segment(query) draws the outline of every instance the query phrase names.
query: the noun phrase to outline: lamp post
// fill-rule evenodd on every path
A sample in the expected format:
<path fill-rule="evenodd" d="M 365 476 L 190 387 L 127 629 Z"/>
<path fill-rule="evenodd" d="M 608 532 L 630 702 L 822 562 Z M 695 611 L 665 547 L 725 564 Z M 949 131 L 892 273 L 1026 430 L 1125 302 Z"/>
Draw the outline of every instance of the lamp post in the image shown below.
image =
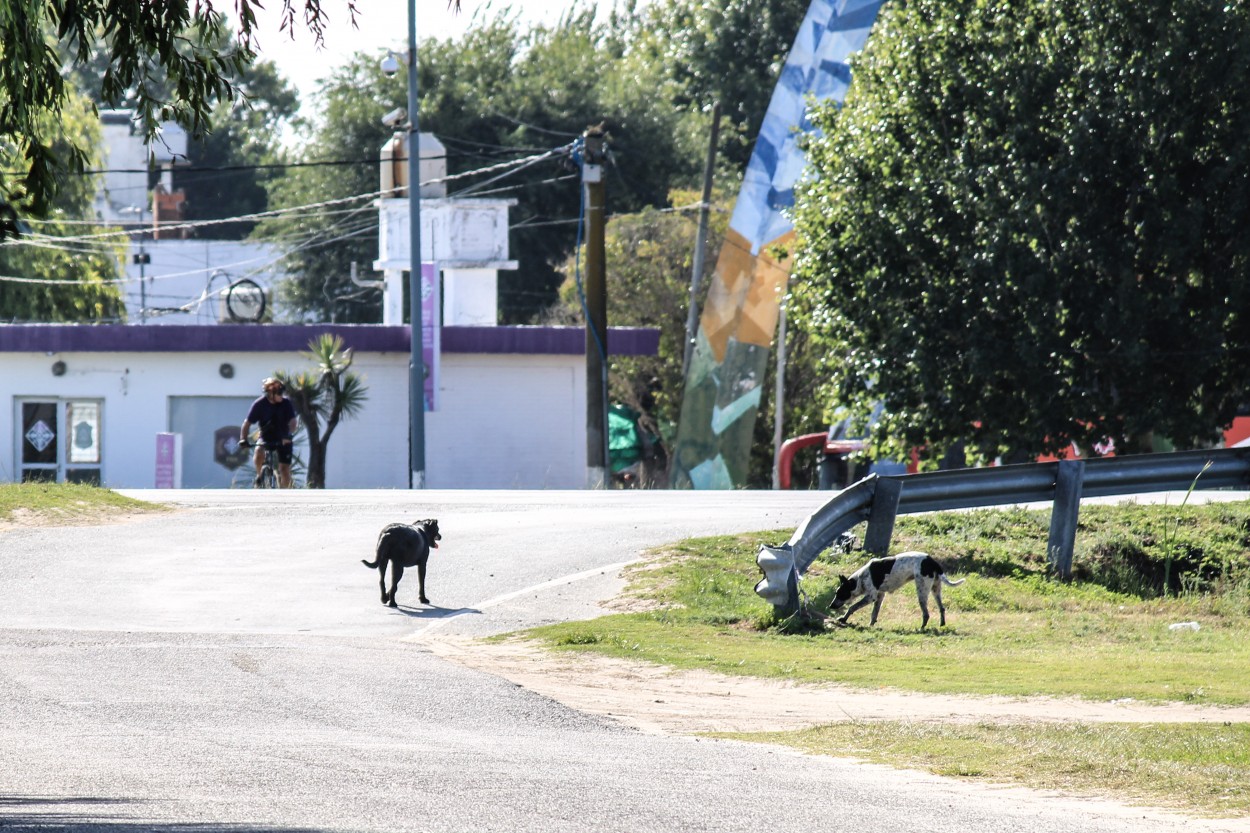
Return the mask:
<path fill-rule="evenodd" d="M 420 225 L 419 166 L 420 145 L 418 123 L 417 53 L 415 0 L 407 0 L 408 28 L 407 80 L 408 122 L 408 192 L 410 208 L 410 270 L 409 274 L 411 335 L 410 374 L 410 489 L 423 489 L 425 485 L 425 369 L 423 352 L 422 283 Z"/>
<path fill-rule="evenodd" d="M 133 263 L 139 266 L 140 272 L 140 299 L 139 324 L 145 324 L 147 315 L 146 306 L 146 266 L 150 261 L 150 255 L 146 252 L 145 243 L 145 232 L 143 220 L 144 206 L 140 205 L 120 209 L 122 213 L 137 214 L 139 218 L 139 252 L 133 256 Z"/>

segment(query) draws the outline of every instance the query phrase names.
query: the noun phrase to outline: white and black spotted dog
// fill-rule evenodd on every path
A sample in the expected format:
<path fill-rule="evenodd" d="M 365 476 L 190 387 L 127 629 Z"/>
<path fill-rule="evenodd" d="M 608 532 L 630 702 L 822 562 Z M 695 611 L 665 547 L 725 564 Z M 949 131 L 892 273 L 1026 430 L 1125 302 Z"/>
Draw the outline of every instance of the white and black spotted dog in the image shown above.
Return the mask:
<path fill-rule="evenodd" d="M 863 596 L 837 620 L 845 625 L 851 614 L 871 602 L 873 606 L 870 624 L 875 625 L 884 596 L 910 582 L 915 582 L 919 604 L 923 615 L 921 630 L 926 627 L 929 620 L 928 598 L 931 592 L 937 602 L 941 626 L 945 626 L 945 609 L 941 596 L 941 585 L 958 586 L 967 579 L 955 581 L 948 579 L 941 564 L 925 552 L 909 551 L 893 557 L 874 558 L 849 577 L 840 576 L 841 581 L 830 608 L 835 615 L 856 596 Z"/>

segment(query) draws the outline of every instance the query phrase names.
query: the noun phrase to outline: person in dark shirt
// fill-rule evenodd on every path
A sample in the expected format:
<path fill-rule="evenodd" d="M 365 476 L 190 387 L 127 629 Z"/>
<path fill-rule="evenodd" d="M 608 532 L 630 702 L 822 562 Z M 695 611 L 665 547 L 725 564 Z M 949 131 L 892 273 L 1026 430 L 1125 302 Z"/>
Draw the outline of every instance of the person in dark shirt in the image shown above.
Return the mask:
<path fill-rule="evenodd" d="M 279 458 L 279 484 L 281 488 L 290 488 L 292 484 L 291 465 L 293 458 L 292 438 L 298 423 L 293 403 L 285 397 L 285 385 L 275 377 L 268 377 L 262 383 L 263 395 L 252 403 L 240 430 L 240 444 L 247 445 L 250 427 L 257 424 L 260 431 L 260 441 L 256 444 L 254 460 L 258 482 L 260 470 L 264 464 L 264 449 L 277 449 Z"/>

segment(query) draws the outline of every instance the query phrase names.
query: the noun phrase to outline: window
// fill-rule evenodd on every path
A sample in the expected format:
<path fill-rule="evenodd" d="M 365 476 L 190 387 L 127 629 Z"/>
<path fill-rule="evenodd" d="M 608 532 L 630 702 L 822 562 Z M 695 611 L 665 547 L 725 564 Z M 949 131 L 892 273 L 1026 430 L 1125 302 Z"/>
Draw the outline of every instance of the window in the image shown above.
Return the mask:
<path fill-rule="evenodd" d="M 20 418 L 17 423 L 21 434 L 19 438 L 21 481 L 26 482 L 38 481 L 101 484 L 102 459 L 101 420 L 102 403 L 97 400 L 57 400 L 19 400 Z"/>

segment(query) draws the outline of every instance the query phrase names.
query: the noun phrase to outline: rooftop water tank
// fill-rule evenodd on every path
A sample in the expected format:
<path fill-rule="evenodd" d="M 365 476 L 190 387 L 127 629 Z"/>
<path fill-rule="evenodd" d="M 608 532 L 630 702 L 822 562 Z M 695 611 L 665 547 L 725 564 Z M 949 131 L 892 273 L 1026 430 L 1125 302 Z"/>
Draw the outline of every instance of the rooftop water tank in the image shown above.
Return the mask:
<path fill-rule="evenodd" d="M 419 188 L 419 197 L 428 199 L 445 197 L 447 192 L 446 182 L 430 182 L 444 179 L 447 174 L 446 151 L 444 146 L 433 133 L 419 133 L 419 176 L 421 183 L 426 183 Z M 397 132 L 381 147 L 380 190 L 390 197 L 406 197 L 408 181 L 408 159 L 407 150 L 409 133 Z"/>

